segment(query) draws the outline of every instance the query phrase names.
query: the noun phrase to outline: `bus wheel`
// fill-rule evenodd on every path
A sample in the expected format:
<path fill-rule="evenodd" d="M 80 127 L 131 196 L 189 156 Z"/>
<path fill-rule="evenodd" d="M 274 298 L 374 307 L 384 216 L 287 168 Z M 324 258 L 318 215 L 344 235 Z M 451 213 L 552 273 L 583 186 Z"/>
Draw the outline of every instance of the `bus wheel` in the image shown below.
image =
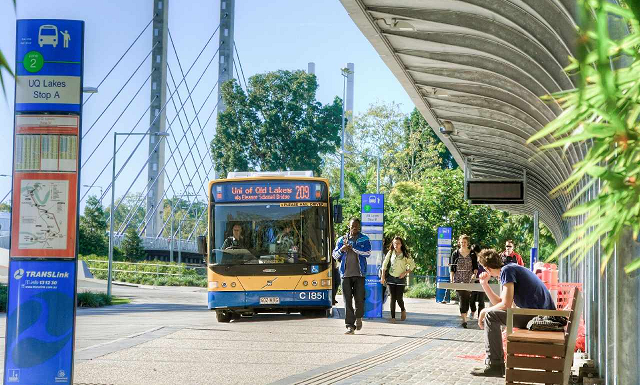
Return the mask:
<path fill-rule="evenodd" d="M 221 310 L 217 310 L 216 313 L 216 318 L 218 322 L 222 322 L 226 323 L 230 322 L 231 318 L 231 314 L 228 313 Z"/>

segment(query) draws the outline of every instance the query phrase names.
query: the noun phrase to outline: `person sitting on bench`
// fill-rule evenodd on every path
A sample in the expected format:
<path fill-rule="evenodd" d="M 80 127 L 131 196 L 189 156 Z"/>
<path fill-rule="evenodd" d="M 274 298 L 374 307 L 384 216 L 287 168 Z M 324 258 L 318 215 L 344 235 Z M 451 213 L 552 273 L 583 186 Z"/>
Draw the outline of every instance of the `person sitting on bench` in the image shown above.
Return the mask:
<path fill-rule="evenodd" d="M 556 307 L 549 291 L 544 284 L 532 271 L 515 263 L 503 264 L 501 256 L 493 249 L 483 249 L 478 256 L 478 262 L 486 271 L 479 276 L 480 282 L 492 305 L 482 310 L 478 317 L 478 326 L 485 331 L 484 339 L 487 356 L 484 367 L 476 368 L 470 373 L 475 376 L 492 377 L 504 377 L 505 367 L 502 340 L 501 326 L 506 325 L 507 315 L 506 310 L 514 304 L 521 308 L 556 310 Z M 514 315 L 513 320 L 515 327 L 526 328 L 527 322 L 536 316 L 530 315 Z M 499 277 L 502 287 L 500 296 L 494 293 L 488 282 L 491 277 Z"/>

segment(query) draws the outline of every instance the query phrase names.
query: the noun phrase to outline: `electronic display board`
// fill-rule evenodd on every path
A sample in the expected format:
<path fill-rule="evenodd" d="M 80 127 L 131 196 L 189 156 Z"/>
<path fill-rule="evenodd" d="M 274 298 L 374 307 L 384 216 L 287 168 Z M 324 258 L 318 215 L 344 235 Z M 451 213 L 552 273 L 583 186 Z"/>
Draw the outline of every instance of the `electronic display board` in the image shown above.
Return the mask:
<path fill-rule="evenodd" d="M 247 202 L 265 202 L 288 201 L 317 202 L 328 201 L 327 185 L 321 181 L 296 181 L 266 180 L 264 181 L 235 181 L 217 183 L 213 184 L 211 193 L 212 201 L 216 203 Z"/>

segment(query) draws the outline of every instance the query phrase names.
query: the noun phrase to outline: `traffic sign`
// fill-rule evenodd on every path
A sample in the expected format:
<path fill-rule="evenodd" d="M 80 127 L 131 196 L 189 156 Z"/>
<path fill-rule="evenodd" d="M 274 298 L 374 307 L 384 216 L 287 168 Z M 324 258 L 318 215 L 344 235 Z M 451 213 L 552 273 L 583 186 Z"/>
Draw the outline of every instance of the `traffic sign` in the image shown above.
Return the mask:
<path fill-rule="evenodd" d="M 51 111 L 60 112 L 74 112 L 79 113 L 82 100 L 82 68 L 84 21 L 40 19 L 17 20 L 16 51 L 16 101 L 15 108 L 17 112 Z"/>

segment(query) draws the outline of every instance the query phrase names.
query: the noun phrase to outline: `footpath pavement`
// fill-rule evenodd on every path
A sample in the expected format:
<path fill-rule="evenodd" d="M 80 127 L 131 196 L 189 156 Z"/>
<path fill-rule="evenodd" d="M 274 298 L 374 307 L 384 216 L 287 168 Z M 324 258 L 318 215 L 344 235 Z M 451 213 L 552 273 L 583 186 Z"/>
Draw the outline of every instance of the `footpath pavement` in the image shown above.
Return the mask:
<path fill-rule="evenodd" d="M 76 323 L 74 385 L 275 384 L 504 384 L 504 379 L 479 379 L 468 374 L 473 367 L 482 365 L 484 352 L 483 333 L 474 321 L 469 323 L 469 329 L 460 328 L 457 305 L 436 304 L 434 300 L 405 299 L 409 318 L 404 322 L 390 323 L 387 303 L 382 319 L 365 319 L 363 329 L 354 335 L 344 335 L 344 320 L 339 318 L 306 318 L 296 314 L 264 314 L 227 323 L 218 323 L 213 312 L 206 309 L 206 292 L 203 288 L 135 287 L 115 285 L 113 294 L 130 298 L 130 304 L 94 309 L 78 309 Z M 79 287 L 96 291 L 104 286 L 102 280 L 86 280 Z M 345 312 L 341 301 L 337 306 L 338 312 Z M 5 329 L 5 316 L 0 321 L 0 328 Z"/>

